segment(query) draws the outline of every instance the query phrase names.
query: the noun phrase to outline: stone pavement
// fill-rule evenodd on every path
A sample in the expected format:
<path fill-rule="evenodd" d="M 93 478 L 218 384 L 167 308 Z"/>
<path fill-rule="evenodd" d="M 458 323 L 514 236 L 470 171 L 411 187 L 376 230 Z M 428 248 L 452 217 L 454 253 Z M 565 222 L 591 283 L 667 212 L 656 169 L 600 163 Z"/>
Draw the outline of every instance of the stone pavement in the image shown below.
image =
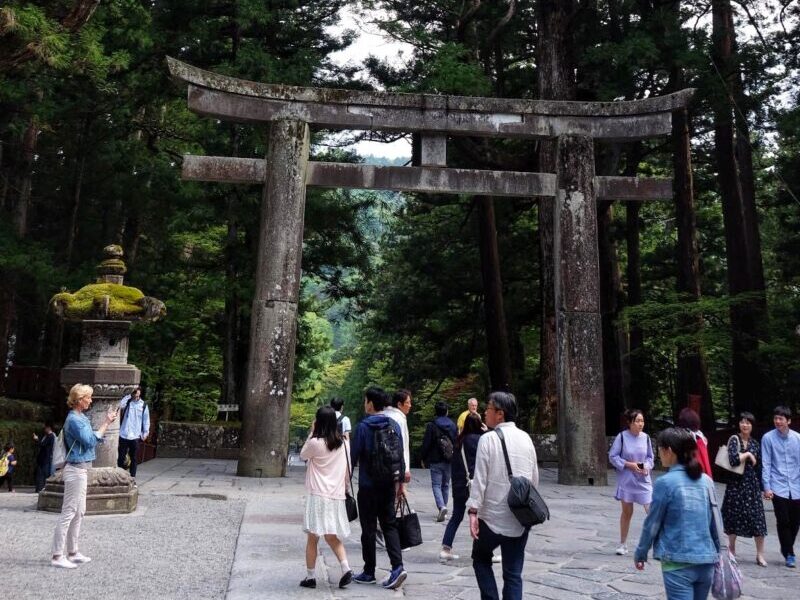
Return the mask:
<path fill-rule="evenodd" d="M 336 587 L 340 574 L 337 562 L 323 541 L 317 567 L 317 590 L 306 590 L 297 585 L 304 576 L 304 535 L 302 531 L 304 466 L 293 464 L 286 479 L 249 479 L 235 477 L 235 461 L 191 459 L 156 459 L 139 467 L 140 509 L 128 516 L 87 517 L 82 535 L 82 550 L 96 559 L 91 563 L 69 572 L 50 568 L 46 559 L 55 516 L 36 512 L 33 494 L 0 494 L 0 562 L 6 572 L 0 597 L 12 599 L 44 598 L 54 595 L 66 598 L 184 599 L 213 598 L 232 600 L 314 598 L 417 598 L 473 600 L 479 597 L 469 557 L 471 547 L 466 520 L 457 533 L 453 551 L 462 557 L 446 565 L 438 563 L 438 555 L 444 524 L 436 523 L 427 470 L 414 470 L 409 500 L 420 516 L 425 544 L 403 554 L 409 576 L 401 591 L 386 591 L 377 586 L 352 585 L 342 591 Z M 557 485 L 555 469 L 543 469 L 541 491 L 551 508 L 552 520 L 532 531 L 527 547 L 524 573 L 525 599 L 574 600 L 625 600 L 635 598 L 665 598 L 658 563 L 650 561 L 643 573 L 634 570 L 631 556 L 616 557 L 619 508 L 613 497 L 614 487 L 578 488 Z M 772 513 L 768 513 L 767 568 L 756 567 L 753 540 L 738 541 L 747 598 L 786 600 L 797 596 L 800 574 L 782 567 Z M 361 566 L 358 525 L 354 523 L 353 534 L 346 542 L 349 561 L 356 572 Z M 636 542 L 645 513 L 639 509 L 635 515 L 628 546 Z M 385 551 L 378 550 L 379 580 L 389 568 Z M 494 569 L 501 582 L 499 564 Z"/>

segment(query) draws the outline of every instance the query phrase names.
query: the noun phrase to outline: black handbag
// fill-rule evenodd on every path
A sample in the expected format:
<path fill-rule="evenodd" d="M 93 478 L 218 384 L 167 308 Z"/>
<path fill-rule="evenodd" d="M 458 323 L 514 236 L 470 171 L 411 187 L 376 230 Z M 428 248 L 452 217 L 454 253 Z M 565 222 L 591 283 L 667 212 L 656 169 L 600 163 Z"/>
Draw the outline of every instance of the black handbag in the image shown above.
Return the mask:
<path fill-rule="evenodd" d="M 352 488 L 352 472 L 346 444 L 343 443 L 343 447 L 347 458 L 349 482 L 349 490 L 346 486 L 346 491 L 345 504 L 348 521 L 352 522 L 358 519 L 358 513 L 357 502 L 351 492 Z"/>
<path fill-rule="evenodd" d="M 397 519 L 396 519 L 401 548 L 405 549 L 417 546 L 423 543 L 421 528 L 418 515 L 412 511 L 405 496 L 401 496 L 398 500 L 396 508 Z"/>
<path fill-rule="evenodd" d="M 525 528 L 540 524 L 549 519 L 550 515 L 548 507 L 536 489 L 527 478 L 513 475 L 503 434 L 500 428 L 494 430 L 500 439 L 511 486 L 507 498 L 508 505 L 516 518 Z"/>

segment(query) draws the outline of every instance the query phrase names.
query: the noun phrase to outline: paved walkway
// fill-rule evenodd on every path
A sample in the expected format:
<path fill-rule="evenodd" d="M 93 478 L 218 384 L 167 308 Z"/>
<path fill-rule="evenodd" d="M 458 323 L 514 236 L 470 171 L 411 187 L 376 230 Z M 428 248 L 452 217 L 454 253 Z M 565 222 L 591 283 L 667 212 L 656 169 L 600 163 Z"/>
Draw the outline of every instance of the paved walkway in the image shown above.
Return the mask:
<path fill-rule="evenodd" d="M 402 589 L 391 593 L 376 586 L 352 585 L 343 591 L 335 587 L 340 575 L 338 565 L 324 542 L 317 566 L 317 590 L 305 590 L 297 585 L 304 575 L 304 536 L 301 532 L 304 488 L 302 465 L 292 465 L 287 478 L 255 480 L 235 477 L 235 461 L 188 459 L 156 459 L 139 467 L 140 507 L 133 515 L 87 518 L 82 536 L 82 550 L 96 560 L 72 572 L 49 568 L 46 558 L 55 516 L 36 512 L 32 493 L 0 494 L 0 563 L 5 571 L 2 598 L 23 599 L 57 596 L 65 598 L 197 599 L 201 598 L 235 600 L 311 598 L 416 598 L 473 600 L 479 597 L 469 557 L 471 547 L 466 520 L 458 532 L 453 551 L 462 557 L 444 566 L 437 560 L 444 524 L 436 523 L 427 470 L 414 470 L 410 495 L 412 506 L 420 515 L 425 543 L 403 554 L 409 577 Z M 552 520 L 534 529 L 527 546 L 524 574 L 526 599 L 574 600 L 626 600 L 634 598 L 665 598 L 658 563 L 650 562 L 643 573 L 634 570 L 631 556 L 615 556 L 619 514 L 612 487 L 578 488 L 557 485 L 555 469 L 543 469 L 541 490 L 551 509 Z M 773 514 L 768 513 L 767 569 L 756 567 L 753 540 L 739 540 L 739 552 L 746 581 L 746 598 L 781 599 L 796 597 L 800 574 L 783 567 L 775 535 Z M 362 566 L 357 523 L 345 546 L 354 571 Z M 640 509 L 635 515 L 629 542 L 634 544 L 645 516 Z M 386 553 L 378 549 L 379 580 L 389 567 Z M 500 581 L 500 565 L 494 567 Z"/>

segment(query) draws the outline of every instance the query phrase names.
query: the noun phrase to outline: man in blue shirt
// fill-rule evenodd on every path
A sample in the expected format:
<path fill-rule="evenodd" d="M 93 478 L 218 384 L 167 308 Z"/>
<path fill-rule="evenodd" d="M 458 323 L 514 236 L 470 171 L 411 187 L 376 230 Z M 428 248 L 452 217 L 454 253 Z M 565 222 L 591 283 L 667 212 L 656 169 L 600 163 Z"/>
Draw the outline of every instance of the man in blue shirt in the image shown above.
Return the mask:
<path fill-rule="evenodd" d="M 793 545 L 800 528 L 800 435 L 789 428 L 792 414 L 788 407 L 779 406 L 774 409 L 773 418 L 775 429 L 764 435 L 761 442 L 762 458 L 762 481 L 765 499 L 772 500 L 773 504 L 781 550 L 788 568 L 796 568 L 796 560 Z"/>
<path fill-rule="evenodd" d="M 398 589 L 408 577 L 403 565 L 402 553 L 396 518 L 396 496 L 402 493 L 402 482 L 405 472 L 402 443 L 402 433 L 399 425 L 383 413 L 389 402 L 389 395 L 379 387 L 370 387 L 365 391 L 364 406 L 366 417 L 359 422 L 353 434 L 351 445 L 351 465 L 359 467 L 358 481 L 359 485 L 357 497 L 359 517 L 362 532 L 361 536 L 362 554 L 364 565 L 363 571 L 352 579 L 359 584 L 375 584 L 376 554 L 376 528 L 379 521 L 382 530 L 392 569 L 388 577 L 381 583 L 385 589 Z M 391 457 L 393 466 L 390 473 L 375 470 L 378 466 L 377 457 Z M 383 440 L 382 449 L 375 448 L 378 440 Z"/>
<path fill-rule="evenodd" d="M 435 419 L 427 424 L 421 450 L 422 462 L 429 467 L 433 495 L 438 511 L 436 522 L 442 522 L 446 519 L 451 473 L 450 465 L 457 436 L 456 426 L 448 416 L 448 404 L 443 401 L 437 401 L 434 408 L 435 414 Z M 449 438 L 449 445 L 445 442 Z"/>
<path fill-rule="evenodd" d="M 137 387 L 132 393 L 125 396 L 120 400 L 119 406 L 121 413 L 118 453 L 118 467 L 125 468 L 126 458 L 130 454 L 130 473 L 132 477 L 136 477 L 137 464 L 136 457 L 139 440 L 144 441 L 148 438 L 150 425 L 149 411 L 147 406 L 141 397 L 141 388 Z"/>

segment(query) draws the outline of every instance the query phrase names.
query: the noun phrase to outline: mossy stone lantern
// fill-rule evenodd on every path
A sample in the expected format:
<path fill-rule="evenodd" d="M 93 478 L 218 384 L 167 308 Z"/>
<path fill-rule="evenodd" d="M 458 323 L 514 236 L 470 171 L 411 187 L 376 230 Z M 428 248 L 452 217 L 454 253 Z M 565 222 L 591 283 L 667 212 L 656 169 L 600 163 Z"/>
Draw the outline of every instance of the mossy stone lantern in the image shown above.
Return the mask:
<path fill-rule="evenodd" d="M 93 404 L 88 414 L 94 429 L 99 428 L 109 407 L 116 405 L 120 398 L 140 384 L 141 371 L 127 362 L 130 327 L 133 321 L 152 322 L 166 315 L 166 310 L 162 301 L 144 295 L 140 290 L 123 284 L 126 267 L 122 259 L 123 251 L 117 244 L 104 247 L 104 259 L 97 267 L 98 277 L 96 283 L 90 284 L 73 293 L 64 292 L 57 294 L 51 299 L 50 306 L 55 315 L 62 319 L 81 323 L 82 333 L 79 361 L 67 364 L 61 371 L 60 383 L 67 392 L 77 382 L 93 387 Z M 134 482 L 126 471 L 117 467 L 118 444 L 120 423 L 118 419 L 107 429 L 103 444 L 98 444 L 87 491 L 87 514 L 126 513 L 135 509 L 138 493 Z M 39 496 L 39 510 L 59 511 L 63 494 L 63 484 L 60 471 L 49 479 L 46 487 Z"/>

